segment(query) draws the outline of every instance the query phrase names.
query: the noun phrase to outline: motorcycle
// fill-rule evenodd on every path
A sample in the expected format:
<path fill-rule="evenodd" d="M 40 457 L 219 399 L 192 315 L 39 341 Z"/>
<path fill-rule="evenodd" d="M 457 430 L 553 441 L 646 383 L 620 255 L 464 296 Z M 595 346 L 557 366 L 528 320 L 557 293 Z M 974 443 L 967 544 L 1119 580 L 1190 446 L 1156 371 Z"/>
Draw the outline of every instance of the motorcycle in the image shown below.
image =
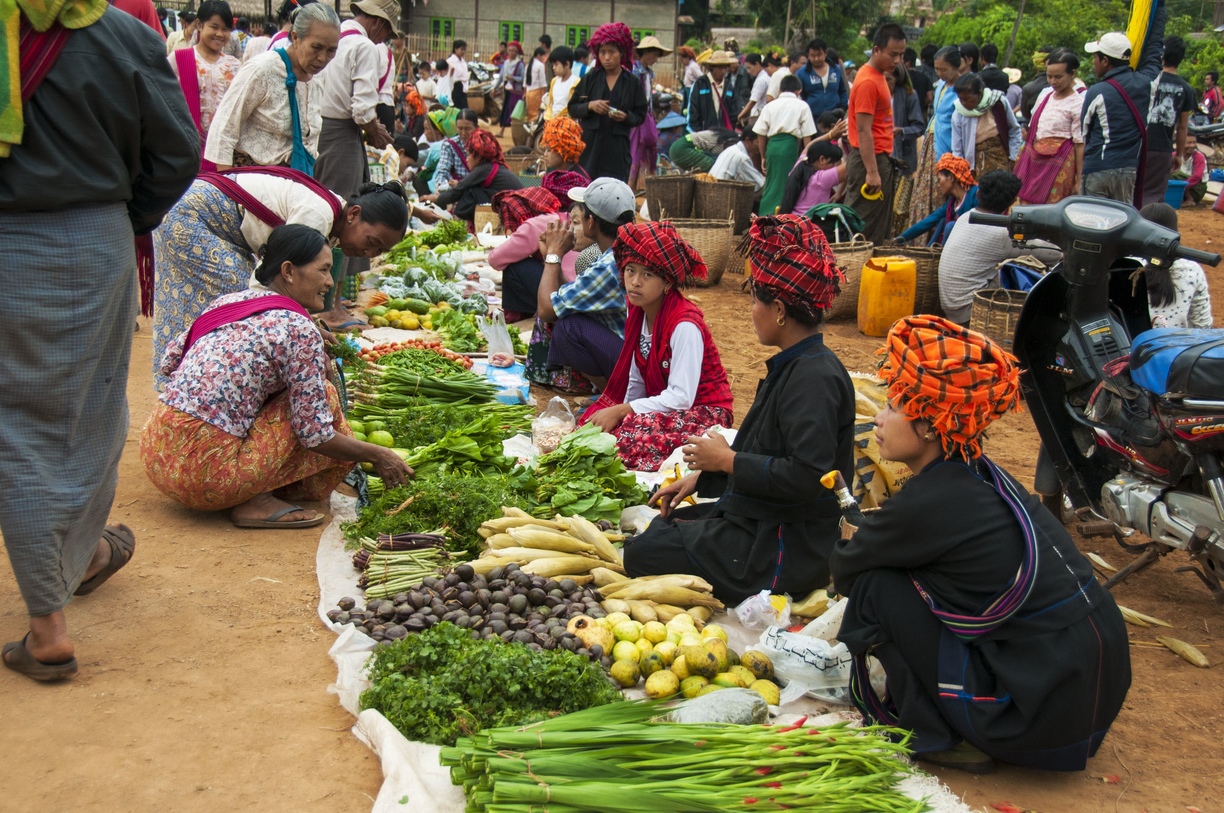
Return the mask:
<path fill-rule="evenodd" d="M 1220 603 L 1224 601 L 1224 474 L 1219 456 L 1224 452 L 1224 374 L 1213 380 L 1215 348 L 1224 346 L 1224 330 L 1151 329 L 1146 287 L 1133 285 L 1130 275 L 1142 266 L 1139 258 L 1163 265 L 1182 257 L 1215 266 L 1222 257 L 1181 246 L 1179 234 L 1145 220 L 1129 205 L 1099 198 L 1071 197 L 1053 205 L 1014 207 L 1008 216 L 973 211 L 970 222 L 1008 228 L 1015 242 L 1040 238 L 1062 247 L 1065 258 L 1030 290 L 1016 325 L 1013 350 L 1020 362 L 1022 392 L 1041 439 L 1034 489 L 1058 516 L 1066 508 L 1113 536 L 1124 549 L 1141 555 L 1104 582 L 1109 588 L 1174 550 L 1186 551 L 1192 563 L 1176 570 L 1195 573 Z M 1151 541 L 1133 545 L 1136 532 Z"/>
<path fill-rule="evenodd" d="M 1212 122 L 1205 112 L 1201 112 L 1193 114 L 1188 123 L 1188 133 L 1195 136 L 1199 143 L 1213 146 L 1224 141 L 1224 121 Z"/>

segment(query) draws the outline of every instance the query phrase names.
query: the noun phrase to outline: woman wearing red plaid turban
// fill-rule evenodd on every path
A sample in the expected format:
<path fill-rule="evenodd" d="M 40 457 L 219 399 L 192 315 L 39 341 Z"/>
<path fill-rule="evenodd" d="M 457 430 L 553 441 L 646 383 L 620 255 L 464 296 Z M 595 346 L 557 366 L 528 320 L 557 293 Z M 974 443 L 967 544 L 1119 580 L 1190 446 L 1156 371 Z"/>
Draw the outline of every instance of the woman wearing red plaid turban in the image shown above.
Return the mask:
<path fill-rule="evenodd" d="M 515 190 L 523 187 L 519 177 L 506 166 L 501 147 L 494 136 L 486 130 L 476 128 L 469 137 L 466 144 L 467 162 L 469 166 L 469 173 L 455 185 L 437 194 L 423 197 L 422 200 L 435 202 L 440 207 L 453 206 L 452 212 L 455 217 L 466 221 L 472 226 L 477 205 L 490 204 L 495 194 L 504 190 Z"/>
<path fill-rule="evenodd" d="M 613 249 L 628 303 L 624 345 L 603 394 L 584 414 L 579 423 L 591 422 L 617 437 L 618 453 L 630 470 L 657 471 L 661 462 L 692 435 L 701 435 L 712 426 L 732 426 L 732 396 L 724 368 L 700 309 L 683 296 L 679 289 L 707 276 L 705 263 L 668 222 L 621 226 Z"/>
<path fill-rule="evenodd" d="M 625 568 L 631 576 L 689 572 L 710 581 L 718 598 L 731 605 L 763 590 L 801 596 L 829 584 L 828 557 L 837 538 L 840 516 L 835 496 L 818 481 L 825 472 L 837 470 L 850 480 L 856 396 L 848 374 L 836 356 L 822 343 L 821 319 L 837 294 L 840 275 L 823 233 L 808 219 L 790 215 L 755 219 L 745 243 L 752 269 L 752 325 L 762 345 L 780 348 L 766 363 L 766 374 L 731 446 L 718 431 L 691 437 L 683 448 L 686 467 L 695 473 L 659 490 L 651 501 L 663 514 L 625 548 Z M 719 501 L 681 508 L 680 503 L 694 493 Z"/>
<path fill-rule="evenodd" d="M 528 187 L 523 189 L 500 192 L 493 197 L 493 207 L 500 219 L 508 239 L 493 249 L 488 256 L 488 262 L 494 268 L 503 272 L 502 301 L 507 322 L 515 322 L 532 317 L 536 311 L 539 284 L 543 274 L 543 258 L 539 252 L 539 240 L 549 224 L 556 221 L 569 222 L 569 214 L 562 210 L 560 203 L 552 193 L 538 187 Z M 576 254 L 571 250 L 561 256 L 562 279 L 567 282 L 574 280 Z"/>
<path fill-rule="evenodd" d="M 628 180 L 631 162 L 630 134 L 644 120 L 650 109 L 642 84 L 631 72 L 635 55 L 632 34 L 624 23 L 606 23 L 598 27 L 587 45 L 598 57 L 597 66 L 585 75 L 575 88 L 568 109 L 569 115 L 581 124 L 585 146 L 581 162 L 590 178 L 610 177 L 624 182 Z"/>
<path fill-rule="evenodd" d="M 982 455 L 981 438 L 988 425 L 1018 405 L 1019 385 L 1015 358 L 985 337 L 940 317 L 916 316 L 897 321 L 890 332 L 880 373 L 888 388 L 889 404 L 875 419 L 880 455 L 907 465 L 914 474 L 879 510 L 864 517 L 849 539 L 838 542 L 830 561 L 838 592 L 850 598 L 838 637 L 857 658 L 851 694 L 865 717 L 913 731 L 912 745 L 919 759 L 976 773 L 991 771 L 994 760 L 1052 770 L 1081 770 L 1099 746 L 1123 702 L 1130 682 L 1127 633 L 1118 609 L 1058 519 L 1002 469 Z M 886 699 L 878 698 L 867 679 L 867 652 L 879 659 L 886 673 Z"/>

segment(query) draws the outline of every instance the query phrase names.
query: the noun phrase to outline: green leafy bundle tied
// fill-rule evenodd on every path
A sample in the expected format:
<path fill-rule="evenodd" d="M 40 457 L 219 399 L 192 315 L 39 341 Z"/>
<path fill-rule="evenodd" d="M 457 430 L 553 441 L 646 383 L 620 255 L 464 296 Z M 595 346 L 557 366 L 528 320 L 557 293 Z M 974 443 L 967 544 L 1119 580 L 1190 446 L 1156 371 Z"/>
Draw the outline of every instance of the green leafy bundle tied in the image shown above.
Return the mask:
<path fill-rule="evenodd" d="M 531 503 L 530 513 L 542 519 L 559 514 L 566 516 L 580 515 L 593 522 L 601 520 L 617 523 L 624 506 L 645 503 L 647 496 L 634 475 L 627 470 L 617 453 L 615 437 L 602 431 L 591 423 L 565 437 L 553 452 L 538 459 L 536 470 L 520 469 L 514 480 L 515 485 L 526 493 Z"/>
<path fill-rule="evenodd" d="M 490 413 L 479 416 L 464 426 L 451 430 L 434 443 L 414 449 L 404 461 L 413 469 L 418 477 L 442 473 L 459 473 L 475 476 L 487 474 L 508 473 L 514 468 L 515 461 L 503 454 L 502 441 L 513 433 L 499 414 Z"/>
<path fill-rule="evenodd" d="M 473 638 L 469 631 L 443 622 L 423 632 L 379 647 L 368 664 L 371 687 L 361 695 L 361 707 L 379 710 L 409 740 L 452 746 L 459 737 L 473 734 L 483 729 L 534 722 L 558 713 L 567 713 L 622 700 L 621 692 L 610 684 L 599 664 L 569 651 L 535 651 L 523 645 Z"/>
<path fill-rule="evenodd" d="M 473 477 L 454 474 L 446 474 L 432 477 L 419 477 L 402 486 L 387 491 L 358 512 L 357 519 L 342 526 L 346 538 L 353 542 L 363 537 L 376 538 L 381 534 L 427 533 L 438 529 L 447 535 L 446 550 L 475 559 L 482 549 L 484 540 L 479 536 L 478 529 L 484 520 L 501 514 L 502 505 L 526 509 L 529 505 L 504 476 Z"/>

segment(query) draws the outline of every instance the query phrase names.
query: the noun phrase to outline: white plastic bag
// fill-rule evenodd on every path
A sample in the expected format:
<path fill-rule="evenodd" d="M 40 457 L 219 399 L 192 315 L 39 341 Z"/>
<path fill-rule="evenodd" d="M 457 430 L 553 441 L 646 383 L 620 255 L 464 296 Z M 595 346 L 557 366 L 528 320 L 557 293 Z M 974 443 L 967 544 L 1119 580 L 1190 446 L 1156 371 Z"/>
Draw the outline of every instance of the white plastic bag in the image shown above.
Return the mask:
<path fill-rule="evenodd" d="M 490 366 L 502 368 L 513 366 L 515 362 L 512 340 L 502 311 L 496 311 L 491 321 L 479 316 L 476 320 L 478 326 L 485 338 L 488 345 L 488 356 Z"/>
<path fill-rule="evenodd" d="M 843 643 L 831 644 L 825 640 L 787 631 L 780 627 L 770 627 L 762 634 L 758 643 L 751 648 L 767 655 L 773 663 L 775 675 L 788 683 L 781 693 L 783 704 L 807 695 L 830 702 L 850 704 L 849 687 L 853 658 Z"/>
<path fill-rule="evenodd" d="M 763 590 L 758 594 L 745 600 L 735 608 L 734 612 L 744 626 L 750 628 L 779 627 L 784 628 L 790 623 L 790 600 L 788 596 L 772 597 L 769 590 Z"/>
<path fill-rule="evenodd" d="M 544 411 L 532 421 L 532 439 L 540 454 L 544 455 L 554 451 L 566 435 L 573 432 L 576 426 L 576 420 L 567 402 L 562 397 L 553 397 Z"/>

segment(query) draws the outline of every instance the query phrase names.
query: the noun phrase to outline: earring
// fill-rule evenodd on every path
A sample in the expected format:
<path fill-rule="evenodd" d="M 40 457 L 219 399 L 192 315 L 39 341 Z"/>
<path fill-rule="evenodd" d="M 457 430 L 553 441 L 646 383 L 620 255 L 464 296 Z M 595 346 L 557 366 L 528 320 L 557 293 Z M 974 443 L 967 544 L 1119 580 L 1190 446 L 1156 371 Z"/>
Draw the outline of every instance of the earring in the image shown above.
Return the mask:
<path fill-rule="evenodd" d="M 932 441 L 936 439 L 932 433 L 927 433 L 923 438 L 927 441 Z"/>
<path fill-rule="evenodd" d="M 776 324 L 780 327 L 785 326 L 786 322 L 785 317 L 778 317 L 776 320 Z"/>

